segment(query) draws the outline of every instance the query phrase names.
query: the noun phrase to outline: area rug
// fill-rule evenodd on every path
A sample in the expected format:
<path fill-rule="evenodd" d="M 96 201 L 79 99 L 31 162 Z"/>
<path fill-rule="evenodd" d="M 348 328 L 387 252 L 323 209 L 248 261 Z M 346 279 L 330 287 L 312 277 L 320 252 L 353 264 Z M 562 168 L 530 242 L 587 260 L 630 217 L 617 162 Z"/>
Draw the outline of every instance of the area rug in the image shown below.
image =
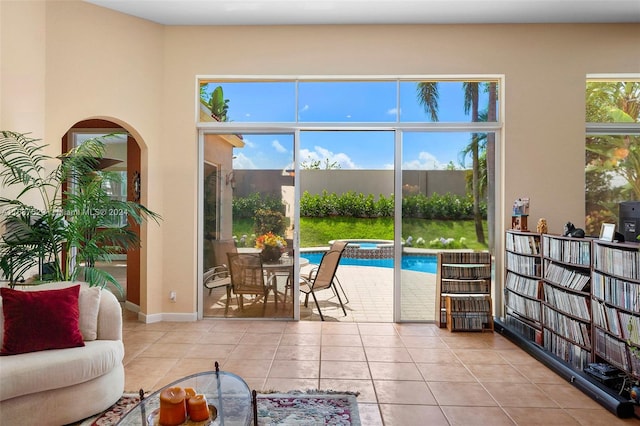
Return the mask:
<path fill-rule="evenodd" d="M 357 393 L 347 392 L 308 390 L 310 391 L 292 391 L 284 393 L 274 392 L 257 393 L 258 425 L 263 426 L 286 425 L 307 426 L 326 425 L 339 426 L 360 426 L 360 420 L 357 401 Z M 72 426 L 111 426 L 116 425 L 120 418 L 136 405 L 139 400 L 139 394 L 125 394 L 115 404 L 104 412 L 98 415 L 75 424 Z"/>

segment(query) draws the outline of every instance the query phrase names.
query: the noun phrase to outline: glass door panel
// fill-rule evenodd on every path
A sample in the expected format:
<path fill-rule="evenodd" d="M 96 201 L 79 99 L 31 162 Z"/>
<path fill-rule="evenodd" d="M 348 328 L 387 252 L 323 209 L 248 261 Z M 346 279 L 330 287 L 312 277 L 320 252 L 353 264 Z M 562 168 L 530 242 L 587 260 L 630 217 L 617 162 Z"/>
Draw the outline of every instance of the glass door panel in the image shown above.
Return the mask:
<path fill-rule="evenodd" d="M 326 321 L 393 322 L 394 213 L 393 206 L 394 180 L 394 131 L 301 131 L 299 155 L 300 167 L 300 257 L 314 264 L 318 264 L 324 254 L 337 239 L 349 241 L 339 263 L 335 292 L 329 289 L 317 293 L 318 306 L 310 296 L 307 307 L 301 297 L 300 320 L 320 320 L 318 305 Z M 346 318 L 340 305 L 341 300 L 347 313 Z"/>
<path fill-rule="evenodd" d="M 400 285 L 400 321 L 434 321 L 437 317 L 436 284 L 437 252 L 444 250 L 486 250 L 488 241 L 487 206 L 488 180 L 493 174 L 486 171 L 494 166 L 491 160 L 487 166 L 487 147 L 492 147 L 493 138 L 486 134 L 459 132 L 404 132 L 402 138 L 402 232 L 403 245 Z M 473 165 L 478 168 L 477 180 L 478 202 L 474 203 Z"/>
<path fill-rule="evenodd" d="M 215 135 L 207 134 L 204 141 L 203 222 L 204 235 L 203 246 L 203 317 L 257 318 L 294 318 L 293 293 L 294 289 L 293 240 L 295 196 L 294 149 L 294 134 L 267 134 Z M 249 263 L 252 257 L 259 257 L 262 264 L 262 274 L 256 275 Z M 238 273 L 230 268 L 229 252 L 240 254 Z M 277 256 L 268 260 L 265 252 L 273 245 Z M 217 275 L 217 268 L 224 272 Z M 251 284 L 251 288 L 242 288 Z"/>

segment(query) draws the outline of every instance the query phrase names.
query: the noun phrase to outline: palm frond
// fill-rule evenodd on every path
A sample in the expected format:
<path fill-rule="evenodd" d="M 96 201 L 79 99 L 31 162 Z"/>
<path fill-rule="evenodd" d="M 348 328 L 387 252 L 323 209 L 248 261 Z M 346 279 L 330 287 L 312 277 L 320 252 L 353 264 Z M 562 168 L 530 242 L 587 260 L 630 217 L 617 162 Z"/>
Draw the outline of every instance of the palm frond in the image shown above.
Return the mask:
<path fill-rule="evenodd" d="M 52 158 L 41 152 L 46 145 L 37 145 L 38 139 L 34 139 L 29 137 L 25 134 L 9 131 L 0 131 L 0 174 L 0 183 L 4 186 L 8 186 L 21 184 L 28 188 L 32 188 L 37 187 L 43 183 L 45 176 L 43 175 L 46 169 L 43 163 Z"/>
<path fill-rule="evenodd" d="M 112 274 L 102 269 L 90 266 L 82 266 L 78 268 L 78 277 L 82 276 L 87 283 L 91 286 L 97 286 L 103 288 L 105 288 L 108 284 L 112 284 L 120 293 L 120 295 L 124 296 L 124 290 L 121 284 L 114 278 Z"/>
<path fill-rule="evenodd" d="M 420 82 L 417 86 L 417 95 L 418 101 L 424 108 L 426 113 L 429 114 L 432 121 L 437 122 L 438 120 L 438 101 L 439 97 L 438 88 L 438 82 Z"/>

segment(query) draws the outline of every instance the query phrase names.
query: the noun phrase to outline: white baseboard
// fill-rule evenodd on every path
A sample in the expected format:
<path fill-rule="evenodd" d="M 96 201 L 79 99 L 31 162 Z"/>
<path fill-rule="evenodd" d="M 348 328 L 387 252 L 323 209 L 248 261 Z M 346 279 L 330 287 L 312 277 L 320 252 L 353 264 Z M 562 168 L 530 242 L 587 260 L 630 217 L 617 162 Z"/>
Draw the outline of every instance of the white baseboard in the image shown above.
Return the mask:
<path fill-rule="evenodd" d="M 171 322 L 193 322 L 197 321 L 197 313 L 164 313 L 152 314 L 148 315 L 140 312 L 138 312 L 138 318 L 141 322 L 149 324 L 149 323 L 164 322 L 164 321 Z"/>

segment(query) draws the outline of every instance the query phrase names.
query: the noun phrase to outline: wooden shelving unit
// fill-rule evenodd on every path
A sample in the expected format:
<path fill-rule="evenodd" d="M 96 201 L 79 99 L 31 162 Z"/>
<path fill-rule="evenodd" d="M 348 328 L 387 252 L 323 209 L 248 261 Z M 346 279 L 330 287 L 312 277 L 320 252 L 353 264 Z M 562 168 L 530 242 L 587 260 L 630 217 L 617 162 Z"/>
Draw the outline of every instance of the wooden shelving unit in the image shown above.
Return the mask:
<path fill-rule="evenodd" d="M 445 296 L 447 318 L 447 322 L 446 326 L 449 331 L 493 331 L 493 321 L 491 297 L 487 295 L 471 296 L 450 296 Z"/>
<path fill-rule="evenodd" d="M 491 299 L 491 281 L 492 259 L 490 252 L 472 252 L 446 251 L 438 253 L 438 263 L 436 287 L 437 321 L 440 327 L 449 327 L 449 329 L 458 331 L 463 330 L 493 330 Z M 485 320 L 480 323 L 476 320 L 484 315 Z M 456 325 L 448 326 L 453 318 Z M 468 327 L 464 326 L 465 320 Z M 477 327 L 478 324 L 485 324 Z M 487 308 L 487 298 L 489 303 Z"/>
<path fill-rule="evenodd" d="M 506 250 L 505 285 L 505 322 L 523 337 L 542 345 L 542 294 L 543 296 L 541 234 L 537 233 L 508 230 L 506 234 L 505 244 Z"/>

